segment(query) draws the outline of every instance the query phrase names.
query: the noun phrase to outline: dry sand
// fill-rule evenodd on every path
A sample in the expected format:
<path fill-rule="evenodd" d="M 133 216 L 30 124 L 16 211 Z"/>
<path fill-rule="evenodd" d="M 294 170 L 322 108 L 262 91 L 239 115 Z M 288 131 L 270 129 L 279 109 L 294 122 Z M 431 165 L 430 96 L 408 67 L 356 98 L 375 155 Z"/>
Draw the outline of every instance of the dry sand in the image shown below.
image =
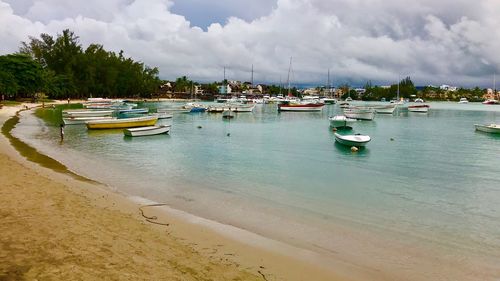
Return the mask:
<path fill-rule="evenodd" d="M 232 239 L 202 224 L 187 220 L 181 216 L 160 212 L 159 208 L 151 207 L 143 209 L 143 215 L 147 217 L 158 216 L 153 221 L 161 224 L 151 224 L 141 214 L 138 204 L 100 184 L 77 180 L 68 175 L 55 172 L 28 161 L 15 151 L 2 134 L 0 143 L 0 280 L 197 280 L 344 280 L 327 268 L 318 266 L 314 261 L 294 258 L 294 247 L 281 252 L 261 244 L 260 248 L 253 243 L 243 243 L 246 238 Z M 0 125 L 21 107 L 0 108 Z M 366 275 L 356 273 L 357 279 L 366 279 Z"/>

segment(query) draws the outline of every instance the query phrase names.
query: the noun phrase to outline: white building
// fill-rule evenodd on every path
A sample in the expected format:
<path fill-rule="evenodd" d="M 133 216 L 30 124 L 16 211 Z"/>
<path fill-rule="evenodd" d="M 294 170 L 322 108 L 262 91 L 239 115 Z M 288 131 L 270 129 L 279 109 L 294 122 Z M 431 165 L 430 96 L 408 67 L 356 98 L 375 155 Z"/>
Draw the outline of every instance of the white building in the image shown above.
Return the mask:
<path fill-rule="evenodd" d="M 458 88 L 456 87 L 444 84 L 439 87 L 441 90 L 454 92 L 457 91 Z"/>
<path fill-rule="evenodd" d="M 219 94 L 231 94 L 232 90 L 230 86 L 231 85 L 220 85 L 222 86 L 218 86 L 219 92 Z"/>

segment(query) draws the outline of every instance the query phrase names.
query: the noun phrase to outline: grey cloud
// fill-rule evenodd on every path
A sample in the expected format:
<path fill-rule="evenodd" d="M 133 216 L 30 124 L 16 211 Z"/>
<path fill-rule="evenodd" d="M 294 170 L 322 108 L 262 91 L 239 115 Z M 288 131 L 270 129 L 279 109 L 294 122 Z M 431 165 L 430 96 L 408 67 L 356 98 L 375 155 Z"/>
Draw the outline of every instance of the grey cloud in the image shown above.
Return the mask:
<path fill-rule="evenodd" d="M 294 56 L 294 82 L 325 82 L 327 69 L 331 69 L 336 84 L 346 81 L 361 84 L 368 80 L 384 83 L 393 83 L 399 75 L 410 75 L 420 84 L 490 85 L 492 73 L 499 70 L 500 58 L 497 54 L 500 47 L 500 21 L 497 16 L 500 9 L 500 3 L 493 0 L 478 0 L 473 3 L 465 0 L 420 1 L 372 0 L 278 0 L 274 8 L 256 18 L 240 18 L 247 8 L 239 2 L 228 8 L 235 10 L 226 22 L 210 24 L 205 31 L 192 25 L 185 17 L 171 12 L 177 4 L 168 0 L 153 0 L 71 1 L 71 6 L 60 0 L 17 1 L 11 6 L 7 4 L 15 1 L 0 0 L 0 53 L 16 51 L 20 41 L 27 40 L 28 36 L 46 32 L 54 34 L 65 28 L 70 28 L 80 35 L 83 44 L 98 42 L 115 51 L 123 50 L 129 55 L 150 65 L 160 66 L 161 77 L 172 79 L 183 74 L 204 81 L 222 80 L 222 67 L 228 67 L 227 78 L 249 80 L 251 64 L 255 66 L 255 79 L 274 83 L 286 79 L 289 57 Z M 229 5 L 229 0 L 212 1 L 212 5 Z M 185 3 L 200 4 L 201 0 L 190 0 Z"/>

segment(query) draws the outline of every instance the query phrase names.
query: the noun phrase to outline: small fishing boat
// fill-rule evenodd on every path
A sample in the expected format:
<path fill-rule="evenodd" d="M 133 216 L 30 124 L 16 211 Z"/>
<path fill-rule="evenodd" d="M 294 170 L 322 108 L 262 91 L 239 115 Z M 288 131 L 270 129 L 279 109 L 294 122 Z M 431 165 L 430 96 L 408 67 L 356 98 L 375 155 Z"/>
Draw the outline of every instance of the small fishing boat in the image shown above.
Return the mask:
<path fill-rule="evenodd" d="M 459 102 L 457 103 L 462 104 L 464 104 L 470 102 L 466 99 L 468 98 L 460 98 Z"/>
<path fill-rule="evenodd" d="M 151 126 L 134 128 L 126 129 L 123 130 L 125 136 L 135 137 L 142 136 L 149 136 L 154 135 L 165 134 L 169 132 L 171 127 L 171 125 L 162 125 L 158 126 Z"/>
<path fill-rule="evenodd" d="M 140 108 L 136 109 L 119 109 L 117 110 L 119 114 L 144 114 L 149 112 L 149 109 L 145 108 Z"/>
<path fill-rule="evenodd" d="M 329 117 L 330 126 L 334 128 L 338 128 L 351 127 L 347 125 L 357 121 L 356 119 L 347 118 L 346 116 L 340 115 L 336 115 L 338 116 Z"/>
<path fill-rule="evenodd" d="M 372 139 L 367 135 L 356 134 L 354 135 L 341 135 L 337 133 L 334 133 L 336 141 L 342 144 L 348 146 L 363 147 Z"/>
<path fill-rule="evenodd" d="M 430 107 L 430 106 L 425 104 L 423 105 L 414 105 L 408 106 L 408 111 L 410 112 L 423 113 L 427 113 Z"/>
<path fill-rule="evenodd" d="M 222 117 L 228 119 L 234 118 L 235 117 L 235 113 L 233 111 L 229 110 L 224 110 L 222 113 Z"/>
<path fill-rule="evenodd" d="M 374 106 L 373 108 L 377 114 L 393 114 L 395 110 L 397 105 L 395 104 L 388 104 L 390 105 L 386 105 Z"/>
<path fill-rule="evenodd" d="M 491 133 L 500 134 L 500 124 L 491 124 L 487 125 L 475 124 L 475 129 L 478 131 L 489 133 Z"/>
<path fill-rule="evenodd" d="M 296 103 L 284 102 L 286 103 L 278 104 L 278 111 L 288 111 L 307 112 L 311 112 L 320 111 L 323 109 L 324 105 L 323 103 Z"/>
<path fill-rule="evenodd" d="M 189 110 L 189 112 L 193 113 L 198 112 L 205 112 L 207 109 L 208 108 L 200 104 L 194 103 L 188 103 L 184 105 L 183 108 Z"/>
<path fill-rule="evenodd" d="M 108 129 L 129 128 L 151 126 L 155 125 L 158 119 L 158 116 L 144 116 L 142 117 L 129 118 L 117 119 L 103 120 L 87 121 L 86 124 L 88 129 Z"/>
<path fill-rule="evenodd" d="M 163 113 L 155 113 L 152 115 L 157 116 L 158 119 L 168 119 L 173 118 L 173 114 L 166 113 L 162 112 Z"/>
<path fill-rule="evenodd" d="M 372 121 L 375 117 L 375 110 L 372 108 L 350 107 L 344 109 L 344 115 L 348 118 L 360 120 L 367 120 Z"/>
<path fill-rule="evenodd" d="M 63 123 L 66 125 L 73 125 L 84 124 L 89 121 L 106 120 L 116 119 L 116 118 L 109 116 L 98 116 L 96 117 L 63 117 Z"/>
<path fill-rule="evenodd" d="M 97 110 L 78 109 L 74 110 L 63 110 L 62 113 L 64 117 L 95 117 L 106 116 L 110 116 L 113 114 L 113 110 Z"/>
<path fill-rule="evenodd" d="M 346 108 L 350 107 L 350 104 L 346 102 L 343 102 L 339 104 L 340 108 Z"/>

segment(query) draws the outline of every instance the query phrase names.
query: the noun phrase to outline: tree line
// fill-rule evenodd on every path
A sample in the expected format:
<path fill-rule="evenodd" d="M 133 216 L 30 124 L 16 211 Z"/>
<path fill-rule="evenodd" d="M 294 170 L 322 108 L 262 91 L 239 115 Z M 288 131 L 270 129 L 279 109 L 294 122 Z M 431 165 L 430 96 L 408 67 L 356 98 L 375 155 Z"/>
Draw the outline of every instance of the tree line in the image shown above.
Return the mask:
<path fill-rule="evenodd" d="M 32 37 L 26 42 L 22 42 L 18 53 L 0 56 L 0 93 L 12 99 L 21 98 L 32 98 L 41 93 L 50 98 L 57 99 L 99 97 L 118 98 L 127 97 L 150 97 L 162 83 L 158 76 L 159 72 L 156 67 L 152 68 L 124 56 L 122 50 L 117 54 L 111 51 L 106 51 L 102 45 L 90 44 L 86 49 L 80 44 L 78 35 L 67 29 L 55 37 L 44 33 L 38 38 Z"/>

